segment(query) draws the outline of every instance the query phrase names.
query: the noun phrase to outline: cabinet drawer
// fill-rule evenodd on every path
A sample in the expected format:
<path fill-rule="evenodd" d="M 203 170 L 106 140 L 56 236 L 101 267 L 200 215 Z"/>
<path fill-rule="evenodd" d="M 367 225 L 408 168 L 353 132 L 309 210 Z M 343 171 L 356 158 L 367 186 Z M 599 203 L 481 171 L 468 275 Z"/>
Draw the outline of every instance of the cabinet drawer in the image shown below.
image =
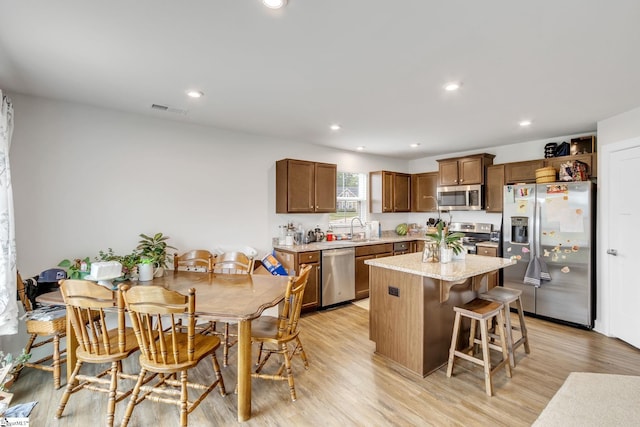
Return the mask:
<path fill-rule="evenodd" d="M 477 255 L 493 257 L 497 257 L 497 248 L 493 247 L 481 246 L 476 246 L 476 249 Z"/>
<path fill-rule="evenodd" d="M 307 252 L 299 253 L 298 256 L 298 264 L 302 264 L 319 263 L 320 257 L 320 251 L 313 251 L 311 252 Z"/>
<path fill-rule="evenodd" d="M 374 255 L 384 253 L 389 253 L 393 252 L 393 243 L 387 243 L 385 244 L 381 244 L 361 246 L 357 246 L 355 249 L 355 256 Z"/>
<path fill-rule="evenodd" d="M 396 242 L 393 247 L 393 251 L 396 252 L 404 252 L 409 251 L 411 246 L 411 242 Z"/>

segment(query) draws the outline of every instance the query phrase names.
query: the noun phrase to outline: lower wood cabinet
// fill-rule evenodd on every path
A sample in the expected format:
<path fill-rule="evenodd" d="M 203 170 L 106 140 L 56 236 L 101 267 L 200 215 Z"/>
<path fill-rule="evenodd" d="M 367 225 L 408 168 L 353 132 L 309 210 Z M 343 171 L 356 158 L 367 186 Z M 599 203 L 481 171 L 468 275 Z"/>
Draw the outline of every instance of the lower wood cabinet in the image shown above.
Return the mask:
<path fill-rule="evenodd" d="M 482 256 L 497 257 L 498 255 L 498 249 L 493 246 L 484 246 L 483 247 L 481 243 L 476 245 L 476 254 Z M 499 279 L 498 275 L 499 271 L 496 271 L 489 274 L 488 279 L 488 290 L 498 286 L 498 279 Z"/>
<path fill-rule="evenodd" d="M 312 266 L 304 294 L 302 308 L 303 311 L 313 311 L 318 309 L 320 305 L 320 295 L 321 273 L 320 267 L 321 251 L 300 252 L 300 253 L 281 250 L 276 250 L 275 255 L 278 260 L 290 274 L 297 274 L 300 270 L 300 265 L 304 264 Z"/>
<path fill-rule="evenodd" d="M 362 246 L 355 247 L 355 299 L 361 299 L 369 297 L 369 266 L 365 262 L 366 260 L 393 255 L 393 243 L 386 243 L 384 244 Z"/>

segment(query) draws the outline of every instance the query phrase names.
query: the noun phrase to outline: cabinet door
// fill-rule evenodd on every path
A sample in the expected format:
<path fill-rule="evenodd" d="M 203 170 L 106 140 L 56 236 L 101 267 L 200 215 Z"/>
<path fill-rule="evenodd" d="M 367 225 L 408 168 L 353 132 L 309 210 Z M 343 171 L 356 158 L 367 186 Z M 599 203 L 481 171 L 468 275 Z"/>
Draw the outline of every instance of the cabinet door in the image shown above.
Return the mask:
<path fill-rule="evenodd" d="M 393 191 L 394 175 L 393 173 L 384 171 L 382 174 L 382 212 L 393 212 Z"/>
<path fill-rule="evenodd" d="M 448 185 L 458 185 L 458 160 L 452 160 L 450 161 L 439 161 L 439 184 L 443 186 Z"/>
<path fill-rule="evenodd" d="M 492 247 L 476 246 L 477 255 L 484 256 L 497 257 L 497 248 Z M 492 289 L 498 285 L 498 270 L 489 274 L 487 278 L 488 284 L 488 289 Z"/>
<path fill-rule="evenodd" d="M 484 181 L 484 171 L 482 158 L 478 157 L 473 158 L 466 158 L 458 160 L 459 185 L 482 184 Z"/>
<path fill-rule="evenodd" d="M 485 199 L 485 208 L 487 212 L 502 212 L 503 208 L 503 196 L 504 176 L 505 170 L 504 165 L 494 165 L 487 168 L 487 175 Z"/>
<path fill-rule="evenodd" d="M 437 212 L 437 205 L 436 200 L 437 194 L 438 176 L 438 172 L 432 172 L 413 175 L 412 180 L 412 210 L 416 212 Z"/>
<path fill-rule="evenodd" d="M 366 256 L 359 256 L 355 258 L 355 299 L 360 299 L 369 297 L 369 266 L 365 264 L 365 260 L 374 259 L 376 255 L 368 255 Z"/>
<path fill-rule="evenodd" d="M 307 264 L 312 266 L 304 293 L 303 297 L 302 306 L 302 310 L 307 311 L 316 310 L 319 306 L 319 295 L 320 273 L 320 264 Z"/>
<path fill-rule="evenodd" d="M 508 163 L 504 165 L 505 169 L 505 184 L 524 183 L 532 183 L 536 181 L 536 174 L 535 176 L 536 169 L 542 168 L 545 162 L 542 159 L 530 161 Z"/>
<path fill-rule="evenodd" d="M 315 185 L 314 189 L 315 201 L 315 212 L 320 213 L 329 213 L 336 212 L 336 187 L 337 167 L 335 164 L 317 163 L 315 165 Z"/>
<path fill-rule="evenodd" d="M 393 212 L 409 212 L 411 207 L 411 199 L 410 197 L 411 193 L 410 188 L 411 176 L 408 174 L 394 173 L 393 200 Z"/>
<path fill-rule="evenodd" d="M 296 213 L 301 212 L 313 212 L 315 208 L 314 200 L 315 184 L 315 164 L 311 162 L 295 160 L 288 160 L 288 171 L 287 184 L 288 188 L 287 195 L 287 208 L 288 212 Z"/>

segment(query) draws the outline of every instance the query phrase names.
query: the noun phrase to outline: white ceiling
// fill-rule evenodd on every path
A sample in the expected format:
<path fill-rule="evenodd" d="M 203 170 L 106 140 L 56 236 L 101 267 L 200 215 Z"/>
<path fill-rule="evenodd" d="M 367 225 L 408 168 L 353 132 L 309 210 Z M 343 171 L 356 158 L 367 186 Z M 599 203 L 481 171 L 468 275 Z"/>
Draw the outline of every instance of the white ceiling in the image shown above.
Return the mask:
<path fill-rule="evenodd" d="M 319 144 L 352 151 L 362 144 L 368 153 L 404 158 L 422 157 L 592 131 L 597 121 L 640 106 L 640 2 L 636 0 L 480 0 L 291 0 L 285 9 L 274 11 L 263 7 L 260 0 L 204 0 L 172 1 L 0 0 L 0 89 L 176 120 L 276 137 L 287 141 Z M 445 93 L 443 84 L 452 80 L 464 82 L 458 93 Z M 200 100 L 187 99 L 184 92 L 193 87 L 206 93 Z M 154 102 L 182 112 L 159 112 L 150 108 Z M 534 120 L 531 128 L 521 129 L 517 123 L 524 118 Z M 328 130 L 335 121 L 344 127 L 339 133 Z M 414 141 L 421 144 L 416 150 L 408 147 Z"/>

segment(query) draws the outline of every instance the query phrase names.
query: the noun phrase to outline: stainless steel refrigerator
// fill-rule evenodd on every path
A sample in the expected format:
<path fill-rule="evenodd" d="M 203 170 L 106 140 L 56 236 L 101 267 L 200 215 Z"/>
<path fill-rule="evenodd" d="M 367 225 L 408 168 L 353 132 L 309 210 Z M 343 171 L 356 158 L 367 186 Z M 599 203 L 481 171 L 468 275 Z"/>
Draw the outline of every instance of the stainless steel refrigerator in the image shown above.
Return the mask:
<path fill-rule="evenodd" d="M 517 260 L 517 264 L 503 270 L 503 286 L 522 290 L 523 311 L 534 314 L 592 328 L 595 314 L 594 210 L 593 184 L 588 181 L 578 182 L 559 182 L 553 183 L 508 185 L 504 187 L 503 234 L 503 257 Z M 540 266 L 543 272 L 549 272 L 550 280 L 539 279 L 539 286 L 525 283 L 525 275 L 529 282 L 537 282 L 529 277 L 540 272 Z M 540 264 L 533 266 L 529 263 L 538 260 Z"/>

